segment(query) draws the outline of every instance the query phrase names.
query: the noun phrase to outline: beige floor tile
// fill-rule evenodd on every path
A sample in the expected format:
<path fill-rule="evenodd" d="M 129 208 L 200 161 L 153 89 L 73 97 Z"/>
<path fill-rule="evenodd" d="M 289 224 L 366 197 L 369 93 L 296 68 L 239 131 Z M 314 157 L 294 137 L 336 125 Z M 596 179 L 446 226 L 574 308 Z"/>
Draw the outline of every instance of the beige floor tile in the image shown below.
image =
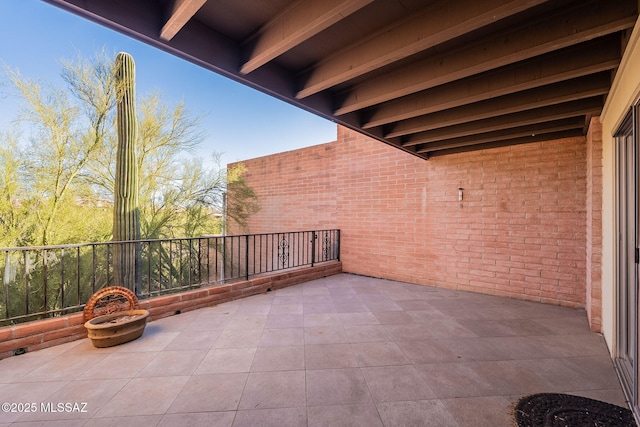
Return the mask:
<path fill-rule="evenodd" d="M 195 350 L 199 349 L 206 350 L 212 348 L 215 342 L 222 331 L 220 330 L 209 330 L 207 331 L 181 331 L 165 348 L 165 350 Z"/>
<path fill-rule="evenodd" d="M 328 406 L 317 406 L 308 408 L 308 427 L 322 427 L 326 426 L 341 427 L 382 427 L 383 425 L 378 413 L 377 409 L 372 402 L 367 404 L 340 405 Z"/>
<path fill-rule="evenodd" d="M 307 426 L 307 421 L 306 408 L 302 407 L 295 407 L 293 408 L 259 409 L 257 410 L 242 410 L 237 412 L 233 423 L 233 427 L 253 427 L 257 426 L 266 427 L 303 427 Z"/>
<path fill-rule="evenodd" d="M 353 343 L 352 348 L 356 356 L 359 366 L 374 366 L 397 365 L 403 365 L 411 363 L 404 354 L 395 342 L 371 342 L 369 343 Z"/>
<path fill-rule="evenodd" d="M 218 374 L 200 375 L 192 376 L 186 383 L 179 394 L 175 398 L 168 409 L 166 413 L 187 413 L 208 412 L 233 411 L 237 409 L 245 384 L 248 374 L 246 373 L 230 373 L 226 374 Z"/>
<path fill-rule="evenodd" d="M 171 376 L 167 377 L 135 378 L 131 380 L 108 402 L 100 409 L 96 415 L 97 418 L 112 417 L 117 417 L 126 414 L 127 416 L 144 415 L 161 415 L 165 413 L 189 379 L 189 376 Z"/>
<path fill-rule="evenodd" d="M 304 345 L 304 332 L 303 328 L 280 328 L 268 329 L 268 328 L 263 331 L 258 345 L 259 347 L 274 346 L 291 346 Z"/>
<path fill-rule="evenodd" d="M 344 368 L 340 369 L 307 370 L 306 374 L 307 386 L 307 402 L 308 406 L 327 406 L 343 404 L 354 404 L 371 403 L 372 399 L 364 377 L 360 369 L 356 368 Z"/>
<path fill-rule="evenodd" d="M 249 374 L 239 406 L 240 410 L 257 409 L 302 407 L 306 406 L 305 391 L 305 371 L 282 371 L 280 372 L 254 372 Z"/>
<path fill-rule="evenodd" d="M 196 375 L 223 373 L 234 373 L 249 372 L 257 348 L 235 348 L 227 349 L 223 348 L 221 349 L 213 349 L 209 351 L 200 363 L 194 373 Z"/>
<path fill-rule="evenodd" d="M 187 376 L 193 373 L 207 353 L 207 350 L 195 350 L 173 351 L 166 350 L 161 352 L 141 370 L 135 376 L 140 377 L 181 376 Z"/>
<path fill-rule="evenodd" d="M 362 371 L 372 396 L 375 402 L 413 400 L 424 400 L 436 398 L 436 395 L 414 367 L 409 365 L 403 366 L 390 366 L 363 368 Z"/>
<path fill-rule="evenodd" d="M 193 413 L 168 414 L 162 417 L 161 421 L 156 425 L 159 427 L 174 427 L 178 426 L 183 427 L 231 427 L 235 416 L 235 412 L 231 411 L 225 412 L 215 412 Z M 144 424 L 140 424 L 142 427 Z"/>
<path fill-rule="evenodd" d="M 304 370 L 305 366 L 304 351 L 304 346 L 270 346 L 268 347 L 259 347 L 256 351 L 250 371 L 252 372 L 271 371 L 285 371 Z"/>
<path fill-rule="evenodd" d="M 355 354 L 352 349 L 350 344 L 321 344 L 317 345 L 309 345 L 305 346 L 305 363 L 306 369 L 312 370 L 319 369 L 344 368 L 351 367 L 357 367 L 358 363 Z"/>
<path fill-rule="evenodd" d="M 304 327 L 304 339 L 305 345 L 326 344 L 349 343 L 348 338 L 342 326 L 333 326 L 329 327 Z"/>
<path fill-rule="evenodd" d="M 459 425 L 447 408 L 438 400 L 424 400 L 422 401 L 379 402 L 377 406 L 381 418 L 385 426 L 414 426 L 437 427 L 459 427 Z"/>
<path fill-rule="evenodd" d="M 511 415 L 511 402 L 503 396 L 484 396 L 480 397 L 471 397 L 441 400 L 453 416 L 461 427 L 483 427 L 487 426 L 498 427 L 513 427 L 513 419 Z"/>

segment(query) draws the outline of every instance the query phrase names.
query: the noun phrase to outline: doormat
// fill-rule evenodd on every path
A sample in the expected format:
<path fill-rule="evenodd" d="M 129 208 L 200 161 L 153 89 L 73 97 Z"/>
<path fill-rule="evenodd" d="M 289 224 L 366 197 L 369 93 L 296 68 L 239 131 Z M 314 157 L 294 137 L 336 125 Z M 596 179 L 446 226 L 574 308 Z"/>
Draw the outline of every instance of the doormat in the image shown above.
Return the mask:
<path fill-rule="evenodd" d="M 523 397 L 517 402 L 514 408 L 514 416 L 517 427 L 637 427 L 632 412 L 626 408 L 596 400 L 574 395 L 549 393 L 543 393 Z"/>

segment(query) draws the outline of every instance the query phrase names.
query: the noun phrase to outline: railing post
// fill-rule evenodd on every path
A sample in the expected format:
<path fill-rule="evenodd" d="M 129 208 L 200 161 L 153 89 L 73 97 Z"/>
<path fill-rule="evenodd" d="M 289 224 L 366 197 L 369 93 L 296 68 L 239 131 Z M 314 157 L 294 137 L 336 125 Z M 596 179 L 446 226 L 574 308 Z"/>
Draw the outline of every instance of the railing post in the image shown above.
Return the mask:
<path fill-rule="evenodd" d="M 25 283 L 26 301 L 25 303 L 26 307 L 25 314 L 30 314 L 29 301 L 29 297 L 31 290 L 30 288 L 31 274 L 30 255 L 28 250 L 24 252 L 25 256 L 24 255 L 25 261 L 24 259 L 25 271 Z M 8 299 L 7 301 L 7 308 L 8 306 Z"/>
<path fill-rule="evenodd" d="M 81 305 L 81 269 L 80 265 L 81 257 L 81 251 L 80 246 L 78 246 L 76 252 L 76 274 L 77 282 L 76 280 L 77 288 L 77 297 L 76 301 L 77 305 Z"/>
<path fill-rule="evenodd" d="M 48 309 L 48 303 L 47 299 L 48 295 L 48 279 L 47 281 L 48 274 L 47 255 L 47 251 L 46 248 L 43 252 L 43 288 L 44 292 L 43 299 L 43 310 L 41 311 L 47 311 Z"/>
<path fill-rule="evenodd" d="M 336 232 L 336 244 L 337 248 L 336 249 L 336 253 L 337 261 L 340 261 L 340 237 L 341 237 L 340 233 L 340 229 L 337 229 Z"/>
<path fill-rule="evenodd" d="M 5 318 L 9 318 L 9 312 L 10 314 L 9 305 L 9 285 L 10 277 L 9 270 L 10 266 L 9 251 L 5 251 L 5 258 L 4 275 L 3 279 L 5 291 Z"/>
<path fill-rule="evenodd" d="M 249 251 L 249 237 L 248 233 L 245 237 L 245 262 L 246 280 L 249 280 L 249 258 L 250 260 Z"/>
<path fill-rule="evenodd" d="M 64 307 L 65 293 L 65 267 L 64 269 L 65 261 L 65 251 L 63 247 L 61 250 L 61 275 L 60 292 L 61 298 L 60 303 L 61 307 Z M 55 301 L 54 304 L 55 306 Z"/>
<path fill-rule="evenodd" d="M 312 257 L 311 261 L 311 265 L 313 268 L 316 258 L 316 242 L 317 236 L 316 231 L 312 231 L 311 245 Z"/>

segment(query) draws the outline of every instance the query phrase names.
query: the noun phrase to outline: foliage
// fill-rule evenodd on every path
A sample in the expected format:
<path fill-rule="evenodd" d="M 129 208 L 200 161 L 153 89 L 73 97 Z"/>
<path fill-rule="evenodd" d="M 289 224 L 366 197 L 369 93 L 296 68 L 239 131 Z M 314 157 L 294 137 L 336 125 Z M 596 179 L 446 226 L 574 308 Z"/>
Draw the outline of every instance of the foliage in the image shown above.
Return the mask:
<path fill-rule="evenodd" d="M 62 61 L 61 75 L 64 86 L 47 85 L 22 77 L 17 71 L 7 70 L 7 75 L 15 93 L 25 102 L 23 111 L 18 120 L 27 131 L 26 139 L 16 132 L 0 134 L 0 164 L 4 189 L 0 207 L 0 246 L 41 245 L 110 240 L 111 228 L 103 210 L 113 203 L 117 142 L 115 123 L 115 103 L 116 93 L 112 61 L 104 51 L 91 58 Z M 187 237 L 221 232 L 222 195 L 227 191 L 234 194 L 233 201 L 228 208 L 228 216 L 241 224 L 258 208 L 257 199 L 241 178 L 240 170 L 227 172 L 221 167 L 217 154 L 206 164 L 191 153 L 205 139 L 200 129 L 201 118 L 190 113 L 182 102 L 172 106 L 162 101 L 161 93 L 152 93 L 139 97 L 137 105 L 139 129 L 136 152 L 139 175 L 139 195 L 141 234 L 142 238 Z M 92 218 L 76 227 L 79 218 Z"/>
<path fill-rule="evenodd" d="M 112 212 L 116 171 L 117 137 L 116 126 L 116 87 L 112 56 L 103 52 L 90 59 L 63 60 L 61 77 L 65 87 L 41 83 L 24 77 L 14 70 L 7 69 L 8 84 L 23 101 L 23 110 L 17 121 L 20 127 L 0 134 L 0 247 L 8 247 L 109 241 L 112 237 Z M 220 165 L 218 156 L 214 155 L 209 167 L 191 153 L 204 138 L 199 129 L 200 119 L 189 112 L 183 103 L 171 106 L 163 102 L 159 93 L 139 97 L 137 105 L 138 133 L 136 153 L 139 176 L 139 201 L 142 238 L 188 237 L 220 233 L 224 192 L 232 194 L 227 216 L 242 225 L 259 207 L 256 196 L 241 177 L 245 171 L 242 166 L 226 171 Z M 89 245 L 67 250 L 61 248 L 44 251 L 6 252 L 0 266 L 5 286 L 0 287 L 0 312 L 14 316 L 83 304 L 93 291 L 113 282 L 113 272 L 109 268 L 111 256 L 105 243 L 97 253 Z M 183 259 L 199 255 L 204 248 L 170 244 L 142 248 L 143 288 L 156 292 L 182 284 L 201 273 Z M 171 271 L 168 276 L 153 272 L 157 269 Z"/>
<path fill-rule="evenodd" d="M 30 214 L 32 201 L 21 198 L 24 188 L 24 184 L 21 179 L 21 169 L 19 148 L 15 133 L 7 133 L 0 136 L 0 192 L 0 244 L 5 247 L 11 247 L 29 244 L 29 238 L 34 232 L 35 225 L 33 216 Z"/>
<path fill-rule="evenodd" d="M 227 199 L 228 203 L 227 210 L 228 216 L 233 220 L 241 227 L 245 228 L 249 217 L 260 210 L 260 205 L 259 200 L 253 189 L 249 186 L 244 179 L 247 169 L 244 164 L 238 163 L 229 169 L 227 175 L 227 189 L 228 195 Z"/>
<path fill-rule="evenodd" d="M 22 77 L 15 71 L 8 70 L 9 79 L 26 105 L 20 120 L 30 127 L 29 142 L 24 149 L 14 152 L 21 155 L 18 163 L 22 169 L 19 175 L 24 191 L 16 203 L 29 205 L 35 226 L 34 234 L 23 239 L 31 244 L 45 245 L 68 242 L 69 237 L 59 234 L 59 224 L 62 219 L 61 212 L 71 204 L 77 203 L 78 197 L 88 190 L 80 181 L 79 176 L 89 163 L 98 156 L 109 128 L 113 101 L 113 79 L 108 67 L 95 58 L 91 61 L 66 62 L 61 76 L 69 88 L 68 92 L 51 86 L 44 86 L 37 82 Z"/>

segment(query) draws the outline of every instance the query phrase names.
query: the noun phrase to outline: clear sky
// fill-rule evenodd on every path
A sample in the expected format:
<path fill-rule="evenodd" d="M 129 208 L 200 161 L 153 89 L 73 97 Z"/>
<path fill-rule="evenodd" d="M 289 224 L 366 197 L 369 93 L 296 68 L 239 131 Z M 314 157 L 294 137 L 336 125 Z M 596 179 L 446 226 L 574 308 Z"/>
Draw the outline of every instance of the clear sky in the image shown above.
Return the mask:
<path fill-rule="evenodd" d="M 0 29 L 0 66 L 19 70 L 24 77 L 62 85 L 60 60 L 92 56 L 103 49 L 109 52 L 127 51 L 136 60 L 137 88 L 138 96 L 159 91 L 171 106 L 182 100 L 189 111 L 198 116 L 203 116 L 202 125 L 206 138 L 196 154 L 208 158 L 213 151 L 223 153 L 223 164 L 332 141 L 337 137 L 335 124 L 159 50 L 38 0 L 0 0 L 0 15 L 4 18 Z M 19 101 L 0 93 L 0 129 L 8 126 L 18 115 Z M 3 70 L 0 82 L 7 82 Z"/>

